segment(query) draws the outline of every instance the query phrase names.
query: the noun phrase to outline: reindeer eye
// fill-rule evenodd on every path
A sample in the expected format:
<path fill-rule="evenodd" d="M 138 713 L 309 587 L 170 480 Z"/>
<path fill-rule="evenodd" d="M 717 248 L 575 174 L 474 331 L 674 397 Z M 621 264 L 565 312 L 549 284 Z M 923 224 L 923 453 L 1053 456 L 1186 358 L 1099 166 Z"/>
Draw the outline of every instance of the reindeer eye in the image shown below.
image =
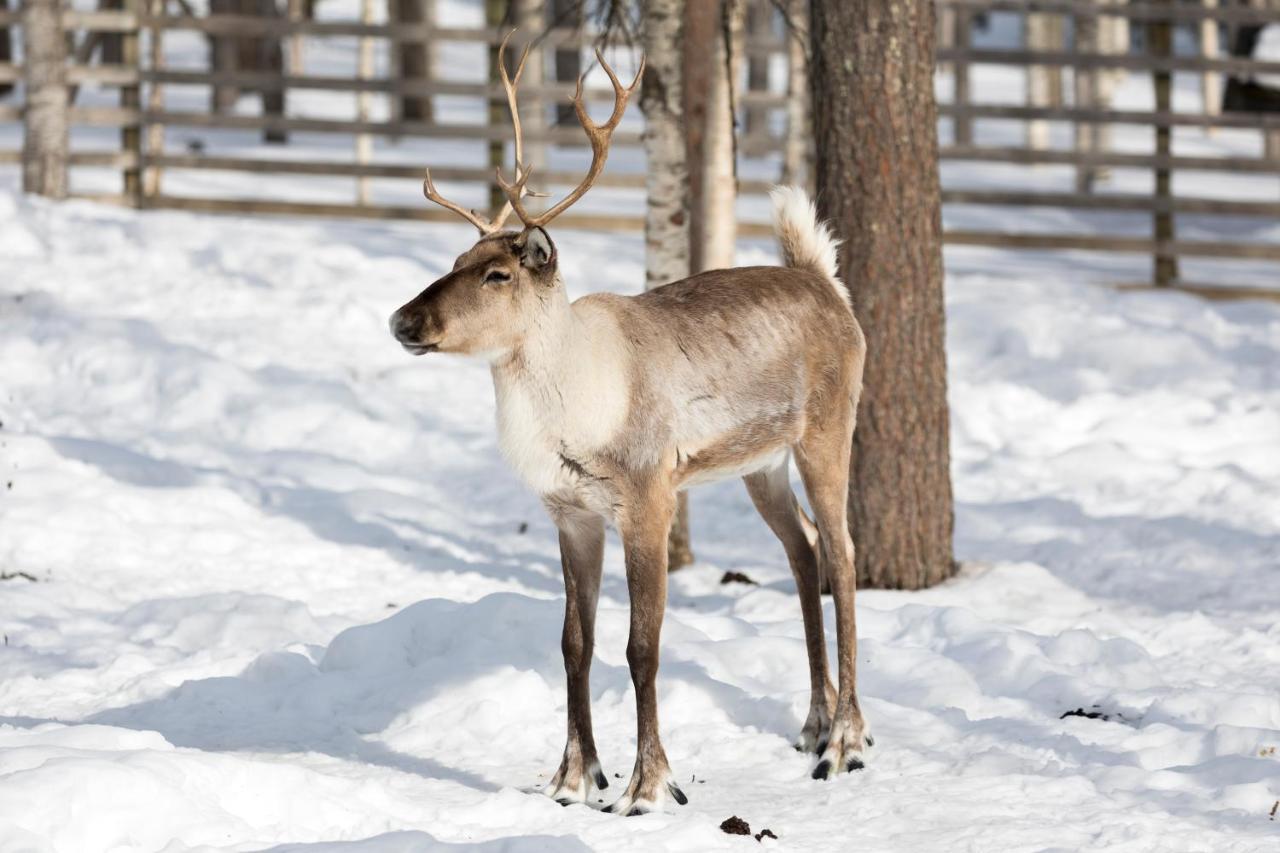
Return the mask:
<path fill-rule="evenodd" d="M 486 273 L 482 283 L 489 284 L 505 284 L 511 282 L 511 276 L 506 270 L 500 269 L 492 269 Z"/>

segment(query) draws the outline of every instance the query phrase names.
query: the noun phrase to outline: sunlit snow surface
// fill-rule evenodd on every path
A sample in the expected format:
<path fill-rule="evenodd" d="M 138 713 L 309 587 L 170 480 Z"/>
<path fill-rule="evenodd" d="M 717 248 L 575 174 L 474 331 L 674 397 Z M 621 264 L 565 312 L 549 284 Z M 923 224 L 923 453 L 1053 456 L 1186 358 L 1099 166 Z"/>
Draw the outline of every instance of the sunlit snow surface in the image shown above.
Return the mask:
<path fill-rule="evenodd" d="M 756 841 L 719 832 L 730 814 L 777 833 L 770 849 L 885 851 L 1276 851 L 1280 824 L 1267 818 L 1280 789 L 1280 309 L 1272 303 L 1207 303 L 1181 295 L 1125 294 L 1079 281 L 1069 255 L 1029 273 L 998 252 L 954 252 L 948 284 L 949 361 L 960 578 L 922 594 L 865 591 L 858 596 L 860 690 L 878 742 L 866 771 L 825 783 L 810 780 L 811 760 L 790 749 L 808 705 L 800 611 L 783 555 L 736 482 L 695 492 L 693 514 L 700 565 L 673 576 L 659 683 L 663 740 L 689 806 L 629 820 L 530 794 L 558 765 L 566 711 L 559 648 L 562 586 L 553 528 L 498 458 L 487 369 L 446 357 L 409 358 L 387 335 L 386 316 L 448 267 L 473 236 L 466 227 L 229 219 L 20 200 L 9 179 L 0 199 L 0 572 L 17 575 L 0 586 L 0 851 L 344 850 L 754 850 Z M 635 748 L 633 696 L 625 663 L 627 604 L 619 544 L 609 542 L 592 685 L 596 737 L 613 798 L 624 786 Z M 569 289 L 633 291 L 642 279 L 640 240 L 558 232 Z M 725 569 L 747 572 L 760 586 L 719 585 Z M 773 248 L 761 243 L 744 251 L 743 262 L 769 262 Z M 1110 718 L 1061 717 L 1078 708 Z"/>

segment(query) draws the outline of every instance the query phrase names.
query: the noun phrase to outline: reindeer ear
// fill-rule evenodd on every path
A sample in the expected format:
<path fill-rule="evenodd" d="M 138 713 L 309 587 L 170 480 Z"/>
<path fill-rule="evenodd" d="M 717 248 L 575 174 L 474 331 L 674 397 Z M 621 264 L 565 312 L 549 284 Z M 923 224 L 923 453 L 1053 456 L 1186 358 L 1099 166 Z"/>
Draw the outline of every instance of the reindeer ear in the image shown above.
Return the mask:
<path fill-rule="evenodd" d="M 519 243 L 521 265 L 531 270 L 540 271 L 554 263 L 556 259 L 556 248 L 543 228 L 535 226 L 524 233 L 521 237 Z"/>

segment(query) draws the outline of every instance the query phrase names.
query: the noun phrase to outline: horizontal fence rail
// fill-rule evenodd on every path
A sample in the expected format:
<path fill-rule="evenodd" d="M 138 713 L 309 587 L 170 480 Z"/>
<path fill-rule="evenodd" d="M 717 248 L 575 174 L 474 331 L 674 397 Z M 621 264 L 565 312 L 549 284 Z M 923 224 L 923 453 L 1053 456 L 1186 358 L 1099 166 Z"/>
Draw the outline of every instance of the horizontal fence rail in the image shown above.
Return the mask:
<path fill-rule="evenodd" d="M 1080 215 L 1081 233 L 1062 233 L 1057 226 L 1016 233 L 982 227 L 982 218 L 948 215 L 947 243 L 1029 250 L 1117 252 L 1152 256 L 1158 284 L 1175 282 L 1177 256 L 1280 262 L 1280 245 L 1238 237 L 1249 229 L 1213 225 L 1229 218 L 1266 223 L 1280 217 L 1280 110 L 1224 110 L 1219 93 L 1229 77 L 1250 82 L 1280 73 L 1280 61 L 1225 54 L 1217 32 L 1280 23 L 1280 1 L 1219 6 L 1201 2 L 1093 2 L 1089 0 L 939 0 L 940 157 L 946 166 L 942 198 L 947 210 L 1010 209 L 1075 211 Z M 505 118 L 505 92 L 496 81 L 440 77 L 440 50 L 447 45 L 497 46 L 507 28 L 446 26 L 434 21 L 308 20 L 294 1 L 276 16 L 169 13 L 167 0 L 123 0 L 123 11 L 62 10 L 62 29 L 74 35 L 62 73 L 69 93 L 66 119 L 72 129 L 119 134 L 116 151 L 69 151 L 64 168 L 121 172 L 122 191 L 75 193 L 120 204 L 204 211 L 451 221 L 446 211 L 376 200 L 368 181 L 421 181 L 423 163 L 370 156 L 376 144 L 473 142 L 479 154 L 511 141 L 513 134 Z M 740 86 L 733 97 L 740 115 L 739 152 L 758 162 L 737 185 L 741 196 L 761 197 L 774 182 L 760 175 L 782 156 L 791 101 L 775 62 L 764 83 Z M 582 129 L 548 120 L 576 91 L 573 81 L 551 79 L 552 53 L 567 49 L 582 53 L 600 37 L 581 28 L 557 26 L 536 33 L 547 77 L 525 79 L 520 90 L 527 118 L 524 137 L 529 146 L 584 147 Z M 164 190 L 165 175 L 287 176 L 301 189 L 316 179 L 348 178 L 356 189 L 353 202 L 254 198 L 204 198 Z M 306 46 L 334 39 L 355 40 L 363 56 L 426 48 L 436 57 L 419 76 L 397 73 L 394 60 L 382 74 L 334 63 L 305 68 Z M 564 226 L 619 230 L 640 229 L 644 174 L 614 168 L 600 176 L 599 187 L 620 190 L 618 212 L 565 215 Z M 787 56 L 793 36 L 776 14 L 771 28 L 749 32 L 736 50 L 744 63 Z M 324 153 L 275 145 L 271 157 L 247 154 L 242 136 L 252 133 L 280 142 L 295 133 L 355 142 L 348 160 L 327 141 Z M 0 122 L 21 122 L 27 67 L 0 62 Z M 1175 192 L 1175 176 L 1199 176 L 1202 187 L 1244 178 L 1271 190 L 1234 198 L 1228 182 L 1219 198 Z M 1013 15 L 1024 28 L 1021 43 L 996 43 L 980 35 L 974 21 L 994 13 Z M 210 47 L 204 66 L 193 67 L 189 39 L 179 68 L 166 61 L 165 38 L 178 33 L 195 34 Z M 213 63 L 218 44 L 278 51 L 275 66 Z M 435 179 L 486 188 L 492 181 L 492 165 L 433 167 Z M 1118 236 L 1084 217 L 1110 215 L 1151 218 L 1149 236 Z M 354 98 L 358 109 L 345 116 L 308 114 L 294 102 L 311 104 L 325 92 Z M 1025 83 L 1022 103 L 990 98 L 978 83 L 996 73 Z M 399 102 L 443 103 L 471 102 L 474 121 L 459 121 L 445 110 L 401 114 Z M 234 152 L 204 150 L 194 133 L 239 132 Z M 546 187 L 574 186 L 579 173 L 542 166 L 535 181 Z M 615 149 L 637 149 L 644 141 L 633 116 L 614 136 Z M 109 64 L 92 50 L 91 40 L 121 38 L 128 47 Z M 583 96 L 599 110 L 614 99 L 612 88 L 590 85 Z M 233 108 L 192 108 L 203 89 L 213 101 L 229 90 Z M 0 11 L 0 29 L 12 36 L 21 29 L 24 12 Z M 1197 240 L 1177 237 L 1177 219 L 1195 217 Z M 1131 29 L 1117 41 L 1096 34 L 1119 21 Z M 739 229 L 744 236 L 770 233 L 765 223 L 746 221 Z M 234 94 L 260 97 L 261 111 L 245 111 Z M 23 163 L 22 151 L 0 151 L 0 163 Z M 1135 192 L 1134 174 L 1150 176 L 1153 188 Z M 1186 82 L 1200 82 L 1200 102 L 1186 98 Z M 175 130 L 200 147 L 182 152 Z M 373 103 L 392 105 L 386 118 L 374 117 Z M 1170 34 L 1177 29 L 1184 52 L 1173 52 Z M 1118 102 L 1113 93 L 1126 79 L 1129 95 Z M 772 0 L 748 0 L 773 10 Z M 101 94 L 118 89 L 114 104 Z M 1185 86 L 1172 98 L 1174 80 Z"/>

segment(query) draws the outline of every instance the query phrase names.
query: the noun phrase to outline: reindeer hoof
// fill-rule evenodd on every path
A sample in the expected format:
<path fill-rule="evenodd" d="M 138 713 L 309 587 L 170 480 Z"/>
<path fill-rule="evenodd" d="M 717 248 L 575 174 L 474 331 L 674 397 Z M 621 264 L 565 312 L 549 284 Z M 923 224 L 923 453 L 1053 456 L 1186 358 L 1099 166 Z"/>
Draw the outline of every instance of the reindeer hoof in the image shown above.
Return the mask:
<path fill-rule="evenodd" d="M 833 725 L 829 741 L 821 753 L 821 758 L 812 774 L 812 778 L 821 780 L 830 778 L 839 773 L 865 769 L 865 748 L 870 747 L 874 742 L 860 717 L 855 720 L 839 721 Z"/>
<path fill-rule="evenodd" d="M 607 787 L 607 781 L 597 762 L 592 761 L 586 768 L 579 764 L 563 765 L 543 791 L 547 795 L 562 805 L 589 802 L 593 783 L 598 790 Z"/>
<path fill-rule="evenodd" d="M 628 816 L 658 811 L 666 811 L 666 801 L 669 799 L 682 806 L 688 804 L 688 797 L 670 777 L 670 772 L 647 773 L 636 770 L 625 792 L 612 804 L 603 811 Z"/>

